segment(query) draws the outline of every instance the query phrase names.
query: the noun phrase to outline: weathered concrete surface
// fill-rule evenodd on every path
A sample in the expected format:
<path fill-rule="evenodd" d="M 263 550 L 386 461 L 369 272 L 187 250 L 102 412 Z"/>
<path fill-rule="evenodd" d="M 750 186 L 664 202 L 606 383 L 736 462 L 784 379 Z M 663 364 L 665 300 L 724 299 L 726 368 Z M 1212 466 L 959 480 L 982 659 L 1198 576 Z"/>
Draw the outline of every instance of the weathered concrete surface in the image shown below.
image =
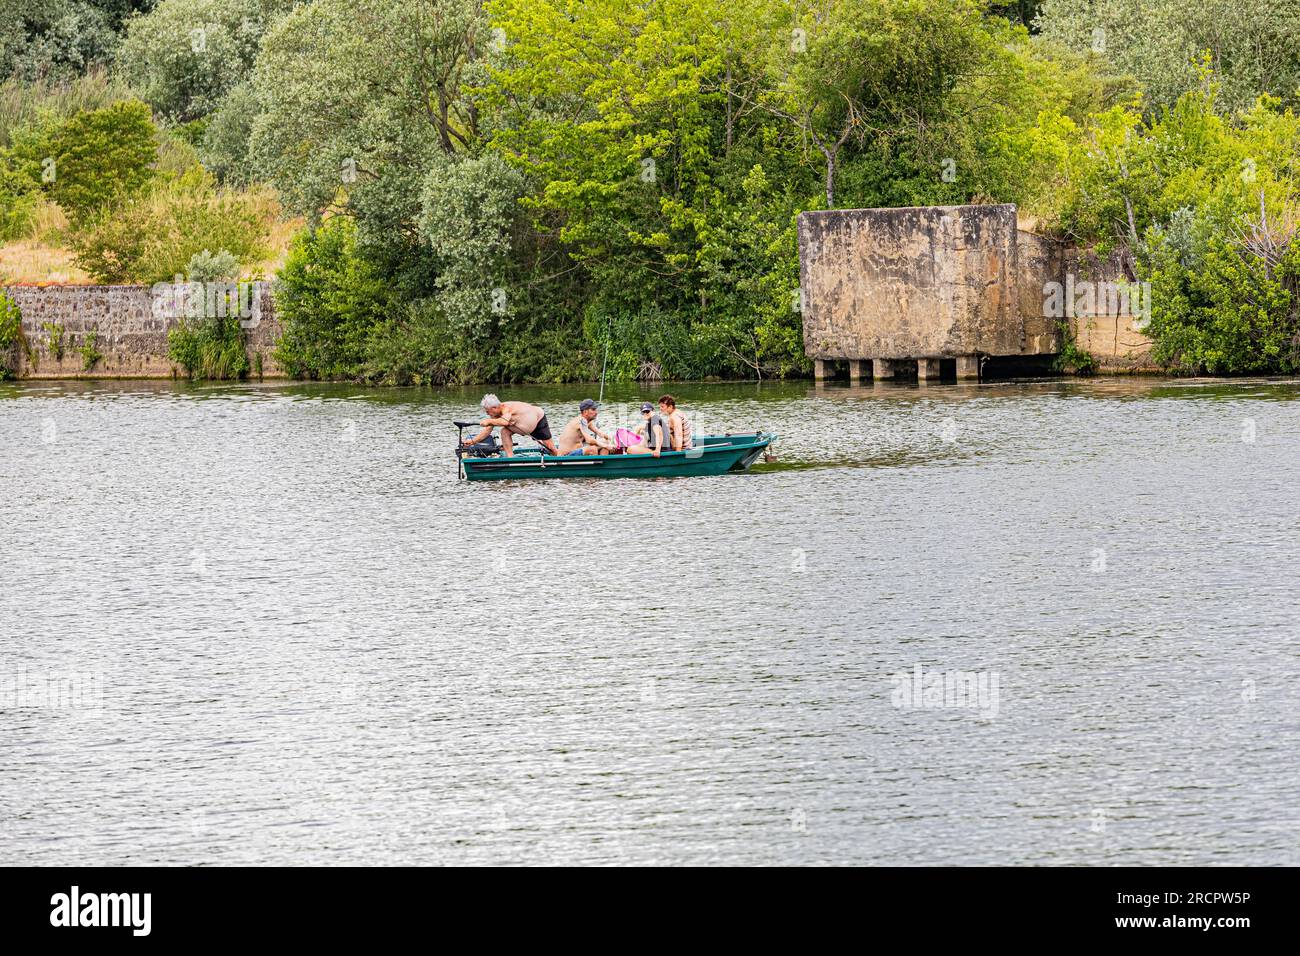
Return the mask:
<path fill-rule="evenodd" d="M 1011 205 L 987 205 L 804 212 L 799 219 L 805 350 L 811 358 L 909 359 L 951 357 L 979 353 L 1001 355 L 1023 354 L 1026 344 L 1018 297 L 1016 209 Z"/>
<path fill-rule="evenodd" d="M 1063 349 L 1063 327 L 1069 328 L 1078 348 L 1092 353 L 1101 371 L 1154 370 L 1150 340 L 1140 330 L 1143 318 L 1121 308 L 1061 311 L 1050 295 L 1052 284 L 1072 287 L 1081 282 L 1125 283 L 1123 264 L 1070 248 L 1059 241 L 1017 228 L 1017 213 L 1013 204 L 808 212 L 798 217 L 805 349 L 825 378 L 833 361 L 872 359 L 874 378 L 893 377 L 902 362 L 956 357 L 959 377 L 977 376 L 980 356 L 1053 355 Z M 917 371 L 927 376 L 933 366 L 923 365 Z"/>
<path fill-rule="evenodd" d="M 186 374 L 168 358 L 167 331 L 180 322 L 181 308 L 155 308 L 155 294 L 150 286 L 6 286 L 6 291 L 20 309 L 23 331 L 32 354 L 30 361 L 20 348 L 9 358 L 19 377 L 39 379 L 64 378 L 172 378 Z M 272 351 L 281 331 L 275 316 L 269 288 L 262 288 L 255 302 L 257 321 L 247 330 L 250 362 L 260 353 L 264 377 L 284 377 L 272 357 Z M 95 347 L 104 357 L 87 371 L 80 349 L 93 331 L 96 335 Z M 46 325 L 63 328 L 63 357 L 59 359 L 51 352 L 51 334 Z"/>
<path fill-rule="evenodd" d="M 1125 302 L 1098 295 L 1095 308 L 1088 310 L 1087 296 L 1081 292 L 1084 283 L 1112 288 L 1128 285 L 1129 277 L 1118 254 L 1101 259 L 1091 250 L 1066 250 L 1061 282 L 1074 292 L 1074 314 L 1067 319 L 1077 348 L 1092 354 L 1099 371 L 1114 373 L 1160 371 L 1153 357 L 1154 343 L 1141 329 L 1149 315 L 1140 314 L 1140 293 L 1135 289 Z M 1148 286 L 1146 307 L 1150 306 Z"/>
<path fill-rule="evenodd" d="M 1024 332 L 1025 354 L 1057 354 L 1062 346 L 1060 318 L 1049 314 L 1043 288 L 1049 282 L 1062 280 L 1067 260 L 1065 247 L 1060 241 L 1019 229 L 1016 236 L 1017 246 L 1017 273 L 1016 278 L 1018 309 Z"/>

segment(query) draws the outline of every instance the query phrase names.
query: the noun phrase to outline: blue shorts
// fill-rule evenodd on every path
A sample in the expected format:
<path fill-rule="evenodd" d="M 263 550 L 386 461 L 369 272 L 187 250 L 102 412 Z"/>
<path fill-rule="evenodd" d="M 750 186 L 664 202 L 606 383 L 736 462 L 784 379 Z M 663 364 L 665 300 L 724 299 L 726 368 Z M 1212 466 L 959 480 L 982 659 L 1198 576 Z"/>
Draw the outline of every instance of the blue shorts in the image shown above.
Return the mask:
<path fill-rule="evenodd" d="M 564 457 L 582 456 L 584 453 L 584 448 L 581 446 L 566 454 L 568 455 Z"/>

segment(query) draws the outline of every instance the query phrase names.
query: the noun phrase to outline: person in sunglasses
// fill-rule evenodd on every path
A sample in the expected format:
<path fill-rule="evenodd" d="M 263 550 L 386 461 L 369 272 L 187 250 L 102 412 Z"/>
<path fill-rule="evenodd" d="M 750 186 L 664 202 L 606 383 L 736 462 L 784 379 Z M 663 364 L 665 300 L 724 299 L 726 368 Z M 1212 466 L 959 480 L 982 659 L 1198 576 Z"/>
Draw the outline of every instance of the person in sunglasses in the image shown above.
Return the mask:
<path fill-rule="evenodd" d="M 672 451 L 671 428 L 665 416 L 657 411 L 652 403 L 646 402 L 641 407 L 643 423 L 637 427 L 636 434 L 644 436 L 645 442 L 627 447 L 626 452 L 632 454 L 651 454 L 657 458 L 664 451 Z"/>

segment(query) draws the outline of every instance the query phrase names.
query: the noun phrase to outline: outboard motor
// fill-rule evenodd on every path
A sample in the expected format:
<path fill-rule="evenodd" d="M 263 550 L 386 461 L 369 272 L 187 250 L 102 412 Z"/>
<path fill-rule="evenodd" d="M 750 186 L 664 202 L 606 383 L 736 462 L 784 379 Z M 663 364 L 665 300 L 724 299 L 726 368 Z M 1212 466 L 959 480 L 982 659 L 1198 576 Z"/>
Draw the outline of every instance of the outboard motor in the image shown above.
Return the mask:
<path fill-rule="evenodd" d="M 469 446 L 459 446 L 463 457 L 483 458 L 497 456 L 501 451 L 501 447 L 494 434 L 484 440 Z"/>
<path fill-rule="evenodd" d="M 463 446 L 463 429 L 468 428 L 480 428 L 479 423 L 473 422 L 453 421 L 458 430 L 457 439 L 455 450 L 458 477 L 464 477 L 463 468 L 463 461 L 465 457 L 478 458 L 493 457 L 501 453 L 501 448 L 495 436 L 491 434 L 483 441 L 467 446 Z"/>
<path fill-rule="evenodd" d="M 494 434 L 490 434 L 485 440 L 469 446 L 463 446 L 463 429 L 468 428 L 479 428 L 479 422 L 453 421 L 458 430 L 456 449 L 457 457 L 474 457 L 479 458 L 495 456 L 501 452 L 501 447 Z"/>

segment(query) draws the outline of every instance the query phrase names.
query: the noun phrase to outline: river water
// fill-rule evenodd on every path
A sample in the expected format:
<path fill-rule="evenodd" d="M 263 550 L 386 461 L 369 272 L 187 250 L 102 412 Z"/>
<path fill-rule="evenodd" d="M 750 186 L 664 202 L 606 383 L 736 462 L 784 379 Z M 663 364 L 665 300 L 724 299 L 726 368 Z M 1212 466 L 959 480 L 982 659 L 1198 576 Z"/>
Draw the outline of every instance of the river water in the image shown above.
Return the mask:
<path fill-rule="evenodd" d="M 722 478 L 469 484 L 456 480 L 451 419 L 473 416 L 479 393 L 289 385 L 203 387 L 152 382 L 0 384 L 0 862 L 58 864 L 447 863 L 1300 864 L 1300 649 L 1296 624 L 1300 601 L 1300 385 L 1293 381 L 1212 382 L 1128 379 L 927 386 L 689 385 L 675 390 L 700 432 L 761 428 L 779 433 L 777 461 Z M 557 431 L 586 387 L 509 389 L 548 408 Z M 654 392 L 615 388 L 601 421 L 612 423 Z"/>

